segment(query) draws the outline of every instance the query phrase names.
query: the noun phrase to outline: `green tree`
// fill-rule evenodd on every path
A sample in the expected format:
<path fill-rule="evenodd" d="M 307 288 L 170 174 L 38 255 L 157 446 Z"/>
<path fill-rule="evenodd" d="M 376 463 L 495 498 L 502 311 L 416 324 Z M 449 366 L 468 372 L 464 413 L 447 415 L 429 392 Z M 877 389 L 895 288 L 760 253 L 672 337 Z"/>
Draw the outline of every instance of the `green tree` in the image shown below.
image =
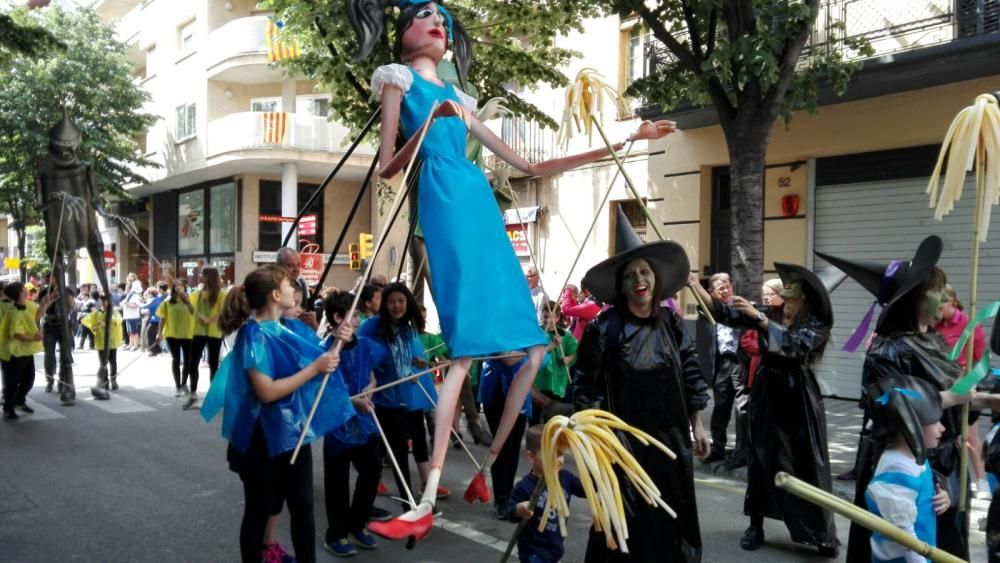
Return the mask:
<path fill-rule="evenodd" d="M 46 29 L 67 47 L 65 51 L 49 52 L 45 56 L 15 55 L 0 71 L 4 86 L 0 91 L 0 160 L 0 213 L 11 214 L 18 239 L 19 255 L 25 256 L 25 228 L 39 222 L 34 183 L 47 158 L 48 130 L 61 119 L 65 105 L 71 105 L 70 114 L 84 135 L 77 157 L 93 166 L 99 192 L 108 197 L 127 199 L 126 186 L 146 181 L 134 171 L 140 167 L 156 166 L 143 157 L 137 141 L 155 120 L 141 109 L 149 97 L 133 83 L 124 45 L 115 40 L 113 29 L 89 9 L 64 10 L 51 7 L 30 12 L 16 11 L 11 13 L 20 26 L 38 25 Z"/>
<path fill-rule="evenodd" d="M 561 72 L 575 53 L 555 46 L 555 38 L 570 31 L 582 31 L 581 22 L 595 6 L 589 0 L 452 0 L 447 2 L 448 8 L 465 26 L 473 43 L 473 63 L 468 81 L 483 101 L 497 96 L 507 98 L 506 106 L 516 114 L 524 115 L 554 129 L 558 123 L 512 91 L 512 85 L 531 87 L 542 82 L 556 88 L 566 86 L 570 80 Z M 394 39 L 393 25 L 388 25 L 385 39 L 366 61 L 351 63 L 357 45 L 354 32 L 347 18 L 344 0 L 262 0 L 260 5 L 274 10 L 276 18 L 284 22 L 283 32 L 298 38 L 303 44 L 303 56 L 280 63 L 317 81 L 319 88 L 332 94 L 331 117 L 359 130 L 378 104 L 371 100 L 368 84 L 375 67 L 394 62 L 391 49 Z"/>
<path fill-rule="evenodd" d="M 23 20 L 23 14 L 27 12 L 25 7 L 17 10 L 21 17 L 10 13 L 0 13 L 0 68 L 5 68 L 15 55 L 32 56 L 38 56 L 50 51 L 58 49 L 64 49 L 65 45 L 57 39 L 46 29 L 37 25 L 20 23 L 18 19 Z"/>
<path fill-rule="evenodd" d="M 763 270 L 763 186 L 765 159 L 772 126 L 780 116 L 788 123 L 794 110 L 816 111 L 818 86 L 831 83 L 838 95 L 844 93 L 852 75 L 862 66 L 856 59 L 874 54 L 867 40 L 845 38 L 843 26 L 833 26 L 826 48 L 811 51 L 808 60 L 801 58 L 818 12 L 819 0 L 662 0 L 652 7 L 642 0 L 594 0 L 598 4 L 613 8 L 622 16 L 638 15 L 653 35 L 669 52 L 672 59 L 652 70 L 648 76 L 635 82 L 626 93 L 659 104 L 667 111 L 684 102 L 700 106 L 714 105 L 726 140 L 730 158 L 732 226 L 732 276 L 737 289 L 747 295 L 757 295 Z"/>

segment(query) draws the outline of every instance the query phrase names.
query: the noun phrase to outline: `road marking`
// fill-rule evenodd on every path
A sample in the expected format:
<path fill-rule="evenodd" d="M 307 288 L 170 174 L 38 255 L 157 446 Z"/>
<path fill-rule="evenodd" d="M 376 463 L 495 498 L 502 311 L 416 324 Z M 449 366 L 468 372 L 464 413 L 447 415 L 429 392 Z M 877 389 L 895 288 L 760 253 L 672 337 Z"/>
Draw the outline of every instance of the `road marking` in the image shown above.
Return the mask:
<path fill-rule="evenodd" d="M 503 540 L 479 531 L 465 525 L 450 521 L 440 516 L 435 516 L 434 521 L 434 526 L 438 527 L 469 540 L 494 549 L 502 553 L 506 551 L 508 540 Z M 516 549 L 513 555 L 516 558 Z"/>
<path fill-rule="evenodd" d="M 29 407 L 33 408 L 36 411 L 32 414 L 27 414 L 22 412 L 18 412 L 19 417 L 18 421 L 19 423 L 59 419 L 65 418 L 65 416 L 46 406 L 30 398 L 26 400 Z"/>
<path fill-rule="evenodd" d="M 85 402 L 112 414 L 118 414 L 155 411 L 156 409 L 125 397 L 114 392 L 109 400 L 96 400 L 91 396 L 85 397 L 81 400 Z"/>
<path fill-rule="evenodd" d="M 738 494 L 745 494 L 746 490 L 746 486 L 737 486 L 734 482 L 718 479 L 694 478 L 695 482 L 719 490 L 726 492 Z"/>

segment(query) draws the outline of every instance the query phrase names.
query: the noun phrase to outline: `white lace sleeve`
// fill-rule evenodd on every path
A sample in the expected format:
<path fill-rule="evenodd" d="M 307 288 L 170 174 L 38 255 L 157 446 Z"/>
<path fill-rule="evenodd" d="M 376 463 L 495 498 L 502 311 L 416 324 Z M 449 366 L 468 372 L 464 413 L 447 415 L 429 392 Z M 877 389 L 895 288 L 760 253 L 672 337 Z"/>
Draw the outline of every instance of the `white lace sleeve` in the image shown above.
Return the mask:
<path fill-rule="evenodd" d="M 409 89 L 413 80 L 412 74 L 406 66 L 399 64 L 390 64 L 378 67 L 373 74 L 371 81 L 371 89 L 373 97 L 381 100 L 383 87 L 387 84 L 398 86 L 405 94 Z"/>
<path fill-rule="evenodd" d="M 478 100 L 460 90 L 458 87 L 453 87 L 458 96 L 463 106 L 469 111 L 475 113 L 478 108 Z"/>

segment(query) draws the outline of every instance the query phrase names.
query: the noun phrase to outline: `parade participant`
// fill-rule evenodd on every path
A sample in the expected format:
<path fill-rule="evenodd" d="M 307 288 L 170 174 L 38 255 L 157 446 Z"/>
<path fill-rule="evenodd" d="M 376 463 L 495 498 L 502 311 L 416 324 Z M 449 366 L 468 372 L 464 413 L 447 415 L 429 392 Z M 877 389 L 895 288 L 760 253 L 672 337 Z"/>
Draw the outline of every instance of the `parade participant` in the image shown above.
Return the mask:
<path fill-rule="evenodd" d="M 936 267 L 943 248 L 942 240 L 933 234 L 921 242 L 912 260 L 881 263 L 845 259 L 817 252 L 818 256 L 845 272 L 875 297 L 882 310 L 875 326 L 876 335 L 866 354 L 862 374 L 864 389 L 887 376 L 908 375 L 930 382 L 940 391 L 948 390 L 962 373 L 961 365 L 948 359 L 947 345 L 941 336 L 930 329 L 940 312 L 943 290 L 947 282 L 944 273 Z M 959 499 L 959 457 L 958 438 L 961 433 L 961 408 L 944 408 L 941 421 L 944 426 L 940 444 L 928 454 L 932 469 L 944 479 L 950 499 Z M 968 559 L 968 511 L 960 511 L 957 502 L 937 518 L 937 547 L 963 559 Z M 870 427 L 862 430 L 859 446 L 855 505 L 865 507 L 863 493 L 878 462 Z M 851 561 L 870 561 L 870 532 L 861 526 L 851 525 L 847 559 Z M 978 394 L 972 405 L 973 410 L 997 405 L 997 395 Z M 874 305 L 848 344 L 862 340 L 874 311 Z"/>
<path fill-rule="evenodd" d="M 926 457 L 927 452 L 937 447 L 944 428 L 940 422 L 942 411 L 940 393 L 930 382 L 907 376 L 889 376 L 874 383 L 867 391 L 868 408 L 874 421 L 873 436 L 881 453 L 873 476 L 864 494 L 868 510 L 932 547 L 936 545 L 936 515 L 943 513 L 951 503 L 948 494 L 934 481 L 934 474 Z M 870 542 L 873 562 L 898 562 L 915 563 L 927 561 L 924 557 L 878 533 L 873 533 Z"/>
<path fill-rule="evenodd" d="M 375 394 L 374 400 L 376 412 L 403 475 L 395 475 L 400 495 L 405 496 L 404 490 L 410 486 L 407 437 L 412 445 L 412 453 L 422 480 L 426 483 L 429 471 L 429 453 L 424 413 L 432 410 L 438 398 L 431 373 L 427 373 L 419 378 Z M 372 339 L 388 348 L 391 356 L 376 366 L 375 374 L 379 386 L 396 381 L 428 366 L 424 356 L 424 349 L 418 336 L 425 328 L 424 319 L 412 294 L 403 283 L 389 283 L 383 291 L 379 314 L 366 320 L 359 329 L 359 335 Z M 450 493 L 445 487 L 436 487 L 436 499 L 446 498 Z"/>
<path fill-rule="evenodd" d="M 227 457 L 231 469 L 239 474 L 243 483 L 245 502 L 240 534 L 240 550 L 243 562 L 260 562 L 267 522 L 276 508 L 286 503 L 289 510 L 292 543 L 297 561 L 308 563 L 316 561 L 311 448 L 308 444 L 345 423 L 355 415 L 341 378 L 330 378 L 311 427 L 306 428 L 306 439 L 295 463 L 289 463 L 312 400 L 316 398 L 320 381 L 316 376 L 336 370 L 339 356 L 299 337 L 278 322 L 283 310 L 292 306 L 292 286 L 285 270 L 275 265 L 266 265 L 249 274 L 242 285 L 228 291 L 218 323 L 224 334 L 238 331 L 233 349 L 222 363 L 200 412 L 208 422 L 222 409 L 222 434 L 229 442 Z"/>
<path fill-rule="evenodd" d="M 484 475 L 506 440 L 543 358 L 546 339 L 538 327 L 530 292 L 508 238 L 489 183 L 482 171 L 465 158 L 466 140 L 469 133 L 500 158 L 532 176 L 553 175 L 607 156 L 607 149 L 531 164 L 507 146 L 474 115 L 475 100 L 437 77 L 437 66 L 451 46 L 460 84 L 465 87 L 472 60 L 471 42 L 461 24 L 438 1 L 398 0 L 395 54 L 403 64 L 379 66 L 372 78 L 372 94 L 381 101 L 381 178 L 392 178 L 414 157 L 421 135 L 415 135 L 428 118 L 436 119 L 420 146 L 419 209 L 430 271 L 448 273 L 435 280 L 432 290 L 444 337 L 455 359 L 447 374 L 436 416 L 434 449 L 428 481 L 418 508 L 391 522 L 372 526 L 373 531 L 391 538 L 422 537 L 429 533 L 437 488 L 447 451 L 448 437 L 460 389 L 474 356 L 509 350 L 527 350 L 528 359 L 512 386 L 501 425 L 493 437 L 490 452 L 473 482 L 469 497 L 488 501 Z M 386 1 L 348 0 L 348 14 L 361 43 L 355 60 L 364 60 L 384 37 Z M 674 130 L 673 123 L 645 124 L 627 140 L 658 139 Z M 407 142 L 397 153 L 395 149 L 399 132 Z"/>
<path fill-rule="evenodd" d="M 582 286 L 578 293 L 574 286 L 570 285 L 564 289 L 561 304 L 561 311 L 564 317 L 571 319 L 570 329 L 578 342 L 581 338 L 588 323 L 592 321 L 601 311 L 603 307 L 592 295 L 587 288 Z"/>
<path fill-rule="evenodd" d="M 832 513 L 777 488 L 774 483 L 775 474 L 782 471 L 826 491 L 832 489 L 825 412 L 822 398 L 813 367 L 823 356 L 833 322 L 833 311 L 828 292 L 845 279 L 844 273 L 831 269 L 817 274 L 802 266 L 775 262 L 775 267 L 785 287 L 779 295 L 784 301 L 781 319 L 771 319 L 743 297 L 733 297 L 733 308 L 743 314 L 749 325 L 759 328 L 761 360 L 750 395 L 750 454 L 747 490 L 744 511 L 752 520 L 740 543 L 743 549 L 756 550 L 764 543 L 763 517 L 783 520 L 793 541 L 816 547 L 822 556 L 834 558 L 839 555 L 839 547 Z"/>
<path fill-rule="evenodd" d="M 508 498 L 514 486 L 517 475 L 521 441 L 532 413 L 532 402 L 530 396 L 526 396 L 508 438 L 504 443 L 490 468 L 495 516 L 499 519 L 505 519 Z M 488 360 L 484 362 L 478 388 L 478 399 L 484 406 L 484 413 L 491 431 L 496 433 L 506 408 L 506 398 L 510 392 L 510 388 L 519 371 L 528 359 L 515 357 Z"/>
<path fill-rule="evenodd" d="M 543 428 L 542 424 L 529 427 L 525 436 L 525 455 L 531 466 L 531 471 L 517 483 L 506 506 L 505 519 L 515 523 L 527 518 L 527 525 L 522 529 L 517 542 L 519 560 L 523 563 L 540 563 L 559 562 L 565 554 L 564 539 L 559 529 L 558 517 L 555 510 L 550 510 L 550 514 L 544 515 L 548 490 L 543 490 L 532 507 L 529 502 L 539 480 L 544 478 L 541 451 Z M 565 469 L 560 469 L 558 474 L 562 490 L 568 503 L 572 495 L 585 499 L 585 492 L 579 477 Z M 543 514 L 546 518 L 546 524 L 543 531 L 538 531 Z M 561 454 L 558 462 L 563 463 Z"/>
<path fill-rule="evenodd" d="M 191 350 L 191 388 L 192 392 L 184 406 L 185 410 L 194 405 L 197 399 L 196 392 L 199 373 L 199 362 L 203 352 L 207 350 L 210 381 L 214 378 L 218 368 L 223 335 L 219 326 L 219 318 L 227 291 L 221 285 L 221 279 L 218 269 L 213 267 L 204 267 L 201 272 L 201 277 L 204 288 L 195 292 L 190 298 L 194 311 L 195 319 Z"/>
<path fill-rule="evenodd" d="M 128 291 L 123 296 L 120 303 L 121 315 L 126 327 L 129 340 L 129 344 L 124 348 L 127 350 L 137 351 L 141 349 L 140 339 L 141 317 L 141 310 L 143 298 L 143 292 L 142 285 L 134 273 L 129 273 L 127 277 L 127 285 Z"/>
<path fill-rule="evenodd" d="M 290 277 L 290 281 L 293 287 L 297 287 L 301 290 L 303 295 L 308 295 L 308 283 L 301 277 L 300 260 L 300 255 L 295 249 L 288 247 L 282 247 L 276 253 L 276 263 L 287 271 Z M 299 306 L 297 319 L 304 323 L 314 331 L 318 330 L 318 323 L 315 312 L 310 309 L 303 309 Z"/>
<path fill-rule="evenodd" d="M 149 355 L 152 357 L 162 353 L 162 346 L 158 338 L 159 334 L 160 318 L 156 313 L 160 305 L 168 297 L 169 285 L 164 281 L 160 281 L 157 285 L 156 292 L 149 302 L 143 306 L 148 315 L 147 339 L 148 343 Z"/>
<path fill-rule="evenodd" d="M 75 299 L 72 288 L 66 287 L 66 312 L 70 315 L 66 318 L 60 318 L 60 307 L 49 307 L 42 319 L 42 327 L 44 354 L 43 364 L 46 382 L 45 393 L 53 393 L 57 369 L 57 360 L 56 347 L 59 346 L 59 362 L 72 362 L 72 345 L 68 346 L 66 350 L 62 350 L 63 327 L 64 323 L 70 324 L 71 343 L 73 340 L 73 320 L 69 317 L 75 317 L 74 305 Z M 50 293 L 59 291 L 58 286 L 50 284 L 42 289 L 39 296 L 43 302 Z"/>
<path fill-rule="evenodd" d="M 191 342 L 194 330 L 194 309 L 187 294 L 185 282 L 181 279 L 175 279 L 170 291 L 170 297 L 161 303 L 156 312 L 160 319 L 158 341 L 165 338 L 172 360 L 171 367 L 176 390 L 175 396 L 179 397 L 190 394 L 187 382 L 195 361 L 191 356 Z"/>
<path fill-rule="evenodd" d="M 325 501 L 328 526 L 325 534 L 324 548 L 340 558 L 356 554 L 355 543 L 363 549 L 374 549 L 378 542 L 364 529 L 373 508 L 381 469 L 377 429 L 371 414 L 374 406 L 370 395 L 350 399 L 359 416 L 324 437 L 323 456 Z M 376 384 L 374 366 L 387 357 L 388 351 L 374 340 L 354 335 L 360 320 L 357 311 L 351 319 L 345 318 L 352 305 L 353 295 L 346 293 L 336 293 L 326 297 L 323 316 L 328 320 L 332 332 L 343 340 L 338 371 L 346 386 L 348 393 L 353 396 L 372 389 Z M 350 468 L 353 464 L 357 474 L 352 498 L 350 492 Z M 334 345 L 332 334 L 323 346 L 328 349 Z"/>
<path fill-rule="evenodd" d="M 15 308 L 13 303 L 6 295 L 7 282 L 0 282 L 0 336 L 4 336 L 0 340 L 0 383 L 6 388 L 8 379 L 8 364 L 10 357 L 9 347 L 11 339 L 6 338 L 8 323 Z"/>
<path fill-rule="evenodd" d="M 591 530 L 586 556 L 588 562 L 619 561 L 669 561 L 693 563 L 701 560 L 702 545 L 693 477 L 693 455 L 703 458 L 709 453 L 709 443 L 699 414 L 710 400 L 693 345 L 678 316 L 659 304 L 685 286 L 690 266 L 683 248 L 671 240 L 643 244 L 619 209 L 614 256 L 590 269 L 582 281 L 600 301 L 614 305 L 589 324 L 579 345 L 575 372 L 577 376 L 574 398 L 579 408 L 597 407 L 606 410 L 657 439 L 678 455 L 674 461 L 658 449 L 645 447 L 631 435 L 622 440 L 662 493 L 663 500 L 678 513 L 676 518 L 644 500 L 625 480 L 619 478 L 629 534 L 627 554 L 609 551 L 604 534 Z"/>
<path fill-rule="evenodd" d="M 7 342 L 6 354 L 8 354 L 2 382 L 2 400 L 3 419 L 14 420 L 18 418 L 15 408 L 29 414 L 35 411 L 26 404 L 26 398 L 34 383 L 35 378 L 34 363 L 34 355 L 43 351 L 42 336 L 39 330 L 39 320 L 59 293 L 53 292 L 39 306 L 29 300 L 25 285 L 18 282 L 7 284 L 3 291 L 12 304 L 8 309 L 3 324 L 5 330 L 0 336 L 0 341 Z"/>
<path fill-rule="evenodd" d="M 543 321 L 542 327 L 549 339 L 549 344 L 545 347 L 548 357 L 538 372 L 531 392 L 533 405 L 531 420 L 533 424 L 544 423 L 547 418 L 545 411 L 554 403 L 561 403 L 566 395 L 566 390 L 570 380 L 570 372 L 576 360 L 578 343 L 572 334 L 559 326 L 561 311 L 555 302 L 548 301 L 542 315 Z"/>
<path fill-rule="evenodd" d="M 110 345 L 107 349 L 108 356 L 107 361 L 110 367 L 109 380 L 111 390 L 118 390 L 117 377 L 117 349 L 122 346 L 124 340 L 122 329 L 123 320 L 120 313 L 112 307 L 109 296 L 105 295 L 100 298 L 100 307 L 81 319 L 81 323 L 94 333 L 95 344 L 100 354 L 105 354 L 105 315 L 112 314 L 110 337 Z"/>
<path fill-rule="evenodd" d="M 360 317 L 362 322 L 374 316 L 378 315 L 381 305 L 382 296 L 384 288 L 373 284 L 367 284 L 361 289 L 360 304 Z"/>

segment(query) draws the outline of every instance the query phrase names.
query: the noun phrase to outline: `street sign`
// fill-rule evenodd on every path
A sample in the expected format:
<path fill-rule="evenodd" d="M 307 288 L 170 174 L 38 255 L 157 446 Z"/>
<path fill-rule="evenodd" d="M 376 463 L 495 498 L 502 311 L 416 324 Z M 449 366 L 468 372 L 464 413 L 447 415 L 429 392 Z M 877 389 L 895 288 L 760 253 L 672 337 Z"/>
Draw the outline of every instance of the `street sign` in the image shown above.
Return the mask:
<path fill-rule="evenodd" d="M 372 256 L 374 252 L 373 235 L 369 233 L 359 233 L 359 243 L 360 259 L 366 259 Z"/>
<path fill-rule="evenodd" d="M 255 264 L 267 264 L 276 262 L 276 251 L 254 251 L 252 255 L 252 259 Z M 334 261 L 334 265 L 348 265 L 348 254 L 338 254 Z M 329 254 L 318 254 L 323 262 L 325 268 L 325 261 L 329 259 Z"/>
<path fill-rule="evenodd" d="M 317 218 L 315 214 L 303 215 L 298 227 L 299 235 L 304 236 L 315 236 L 317 232 Z"/>
<path fill-rule="evenodd" d="M 295 217 L 289 217 L 283 216 L 262 214 L 258 216 L 258 222 L 271 223 L 291 223 L 295 221 Z"/>
<path fill-rule="evenodd" d="M 109 250 L 105 250 L 103 256 L 103 260 L 105 268 L 108 269 L 115 267 L 117 260 L 114 252 Z"/>

